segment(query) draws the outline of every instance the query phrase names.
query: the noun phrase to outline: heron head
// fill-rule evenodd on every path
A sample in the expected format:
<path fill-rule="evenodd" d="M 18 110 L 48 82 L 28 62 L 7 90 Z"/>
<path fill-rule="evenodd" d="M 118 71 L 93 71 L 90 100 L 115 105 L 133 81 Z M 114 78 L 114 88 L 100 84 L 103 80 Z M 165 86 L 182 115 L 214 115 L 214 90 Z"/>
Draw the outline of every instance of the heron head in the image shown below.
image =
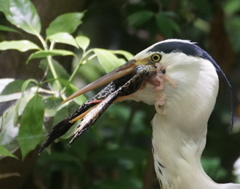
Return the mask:
<path fill-rule="evenodd" d="M 118 89 L 130 80 L 132 80 L 129 86 L 125 88 L 123 92 L 119 93 L 115 101 L 126 100 L 130 100 L 141 101 L 151 105 L 155 105 L 157 112 L 162 113 L 166 112 L 166 109 L 172 108 L 171 112 L 177 109 L 181 111 L 188 103 L 190 107 L 187 111 L 191 114 L 191 105 L 198 103 L 209 105 L 209 104 L 206 100 L 211 101 L 209 111 L 212 111 L 215 101 L 218 89 L 218 81 L 217 70 L 221 70 L 212 58 L 203 50 L 194 43 L 184 40 L 169 39 L 155 44 L 142 51 L 135 56 L 130 61 L 95 81 L 86 86 L 65 100 L 65 102 L 77 96 L 87 92 L 110 82 L 116 83 L 115 91 Z M 104 93 L 106 98 L 111 92 L 102 91 L 99 93 Z M 136 79 L 131 78 L 135 77 Z"/>
<path fill-rule="evenodd" d="M 195 125 L 196 121 L 205 123 L 201 125 L 206 125 L 209 117 L 214 107 L 219 86 L 218 73 L 222 76 L 230 89 L 231 87 L 226 77 L 221 69 L 208 53 L 203 50 L 194 43 L 186 40 L 169 39 L 155 44 L 140 52 L 131 60 L 102 77 L 84 87 L 63 101 L 65 102 L 94 89 L 106 84 L 109 84 L 97 94 L 82 105 L 72 114 L 67 118 L 57 124 L 52 131 L 40 151 L 47 147 L 50 143 L 63 134 L 78 120 L 82 120 L 72 139 L 69 143 L 70 144 L 94 123 L 105 110 L 114 102 L 125 100 L 130 100 L 141 101 L 150 105 L 154 105 L 157 113 L 160 117 L 168 120 L 168 122 L 174 122 L 170 125 L 179 125 L 179 120 L 182 120 L 180 130 L 198 134 L 200 127 L 193 127 L 189 128 L 188 125 Z M 232 113 L 231 126 L 233 122 L 233 115 Z"/>

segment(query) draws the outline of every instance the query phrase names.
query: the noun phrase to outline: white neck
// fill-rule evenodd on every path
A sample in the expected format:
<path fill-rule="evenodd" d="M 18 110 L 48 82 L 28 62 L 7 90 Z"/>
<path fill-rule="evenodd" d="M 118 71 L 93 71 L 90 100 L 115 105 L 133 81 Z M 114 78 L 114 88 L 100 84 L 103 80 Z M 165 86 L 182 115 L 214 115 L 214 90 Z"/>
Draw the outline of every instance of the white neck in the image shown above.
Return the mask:
<path fill-rule="evenodd" d="M 167 73 L 176 83 L 178 87 L 174 88 L 169 84 L 167 82 L 163 91 L 167 97 L 164 106 L 166 113 L 161 115 L 157 113 L 152 121 L 153 133 L 152 144 L 153 142 L 153 152 L 155 169 L 159 182 L 163 189 L 224 189 L 228 188 L 231 185 L 218 184 L 211 180 L 203 170 L 200 159 L 206 143 L 207 125 L 208 120 L 213 109 L 218 91 L 218 78 L 214 67 L 206 62 L 195 62 L 195 65 L 190 62 L 188 63 L 194 67 L 191 72 L 194 70 L 199 70 L 195 73 L 190 74 L 189 70 L 183 69 L 182 72 L 179 66 L 178 71 L 174 71 L 175 68 L 170 69 L 172 65 L 168 65 Z M 205 79 L 207 79 L 208 83 L 204 83 Z"/>
<path fill-rule="evenodd" d="M 200 159 L 206 143 L 207 126 L 204 128 L 202 137 L 196 138 L 192 138 L 188 136 L 179 129 L 180 125 L 168 125 L 172 121 L 168 121 L 166 116 L 162 116 L 157 113 L 152 121 L 153 129 L 153 136 L 152 140 L 154 161 L 155 171 L 157 175 L 161 189 L 228 189 L 240 189 L 240 184 L 218 184 L 213 181 L 207 175 L 204 171 L 202 167 Z M 195 123 L 197 128 L 198 124 L 202 125 L 202 123 Z M 158 124 L 161 123 L 161 126 Z M 172 137 L 174 134 L 174 138 Z"/>
<path fill-rule="evenodd" d="M 202 168 L 200 160 L 201 155 L 206 143 L 206 129 L 201 137 L 195 139 L 188 136 L 179 129 L 180 125 L 169 125 L 169 122 L 166 117 L 156 114 L 152 122 L 153 126 L 153 149 L 155 170 L 160 183 L 161 183 L 163 189 L 189 189 L 196 188 L 193 186 L 198 186 L 197 189 L 205 189 L 212 185 L 211 189 L 217 188 L 217 184 L 216 184 L 207 176 Z M 161 123 L 161 126 L 158 124 Z"/>

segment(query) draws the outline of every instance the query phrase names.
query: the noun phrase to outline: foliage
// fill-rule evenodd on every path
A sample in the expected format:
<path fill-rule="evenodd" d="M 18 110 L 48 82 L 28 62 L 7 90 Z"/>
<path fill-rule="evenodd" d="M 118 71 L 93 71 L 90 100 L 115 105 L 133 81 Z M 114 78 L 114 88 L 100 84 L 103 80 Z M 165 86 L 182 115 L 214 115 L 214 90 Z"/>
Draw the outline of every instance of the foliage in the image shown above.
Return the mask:
<path fill-rule="evenodd" d="M 0 46 L 0 50 L 17 50 L 23 52 L 32 51 L 27 61 L 30 65 L 32 59 L 41 59 L 40 67 L 45 74 L 45 78 L 41 81 L 31 79 L 24 81 L 14 80 L 6 84 L 1 93 L 1 102 L 6 102 L 12 100 L 16 101 L 14 105 L 7 110 L 1 117 L 1 125 L 2 131 L 0 135 L 1 146 L 0 151 L 0 155 L 13 156 L 13 152 L 19 147 L 21 150 L 23 158 L 38 145 L 40 144 L 45 137 L 46 129 L 43 129 L 46 123 L 42 121 L 58 115 L 61 119 L 63 115 L 63 109 L 69 111 L 68 104 L 60 106 L 61 99 L 66 99 L 64 98 L 78 89 L 71 83 L 82 65 L 87 63 L 94 58 L 98 58 L 104 70 L 108 72 L 117 67 L 125 62 L 123 58 L 119 58 L 115 55 L 121 55 L 127 59 L 132 58 L 131 54 L 124 51 L 113 51 L 101 49 L 88 49 L 90 42 L 88 37 L 81 35 L 73 36 L 72 34 L 82 22 L 85 12 L 67 13 L 59 16 L 51 22 L 45 32 L 46 36 L 45 39 L 41 34 L 41 21 L 34 5 L 28 0 L 9 0 L 9 10 L 7 4 L 1 9 L 9 22 L 18 28 L 37 37 L 41 45 L 40 46 L 33 42 L 28 40 L 1 41 Z M 73 56 L 78 63 L 70 76 L 54 57 L 56 56 Z M 72 45 L 75 49 L 72 51 L 54 48 L 57 43 Z M 0 30 L 9 31 L 16 31 L 11 28 L 1 26 Z M 74 103 L 82 103 L 85 98 L 79 97 Z M 11 133 L 13 127 L 15 132 Z M 75 53 L 81 50 L 81 53 Z"/>
<path fill-rule="evenodd" d="M 225 26 L 232 48 L 239 54 L 240 44 L 239 25 L 239 0 L 214 1 L 200 0 L 193 1 L 187 0 L 156 0 L 114 1 L 110 0 L 102 1 L 86 1 L 87 11 L 66 13 L 57 17 L 43 30 L 43 23 L 30 0 L 0 0 L 0 9 L 12 25 L 0 25 L 0 30 L 6 33 L 11 31 L 23 39 L 0 42 L 0 50 L 17 50 L 21 53 L 31 53 L 26 61 L 29 66 L 39 61 L 39 65 L 44 73 L 44 78 L 40 80 L 31 78 L 27 80 L 0 79 L 0 103 L 8 104 L 5 112 L 0 118 L 0 151 L 1 157 L 11 157 L 20 147 L 23 157 L 46 138 L 53 125 L 69 115 L 93 92 L 80 97 L 70 103 L 62 105 L 61 101 L 74 92 L 86 82 L 92 81 L 121 64 L 127 59 L 131 59 L 132 55 L 126 51 L 102 49 L 112 47 L 116 49 L 128 49 L 132 52 L 137 52 L 155 42 L 167 38 L 178 38 L 189 39 L 196 42 L 205 49 L 212 54 L 215 49 L 210 49 L 211 41 L 218 32 L 222 35 L 216 37 L 218 41 L 223 41 L 226 34 L 222 29 L 211 25 L 218 12 L 223 12 L 226 20 L 216 19 Z M 150 179 L 155 178 L 154 171 L 147 167 L 154 164 L 148 154 L 151 154 L 151 130 L 148 126 L 155 111 L 150 107 L 137 103 L 126 102 L 115 105 L 105 112 L 95 126 L 79 138 L 70 148 L 66 148 L 66 140 L 60 140 L 51 146 L 50 156 L 45 150 L 38 158 L 35 169 L 35 173 L 38 177 L 35 183 L 39 181 L 50 188 L 159 188 L 157 181 Z M 234 180 L 232 172 L 234 162 L 239 155 L 240 138 L 239 131 L 230 136 L 226 133 L 226 107 L 220 103 L 226 101 L 226 96 L 217 102 L 216 111 L 209 123 L 208 142 L 202 158 L 202 163 L 209 176 L 219 182 L 229 182 Z M 71 58 L 72 69 L 67 71 L 62 65 L 63 55 Z M 228 48 L 221 44 L 223 51 L 218 53 L 225 66 L 230 67 L 222 52 L 228 52 Z M 27 32 L 39 41 L 32 41 L 25 38 Z M 60 139 L 65 139 L 72 135 L 74 128 Z M 210 37 L 210 32 L 215 29 L 215 33 Z M 144 185 L 151 181 L 151 187 Z M 97 46 L 102 48 L 91 48 Z"/>

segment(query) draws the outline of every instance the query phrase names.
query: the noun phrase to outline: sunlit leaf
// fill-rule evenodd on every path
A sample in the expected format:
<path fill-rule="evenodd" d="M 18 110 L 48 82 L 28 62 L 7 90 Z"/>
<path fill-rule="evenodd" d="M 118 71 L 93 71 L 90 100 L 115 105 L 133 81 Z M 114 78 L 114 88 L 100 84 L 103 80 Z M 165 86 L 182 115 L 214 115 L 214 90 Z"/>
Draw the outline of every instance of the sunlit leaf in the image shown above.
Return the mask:
<path fill-rule="evenodd" d="M 128 18 L 128 22 L 130 26 L 136 26 L 136 27 L 141 25 L 148 21 L 149 19 L 153 17 L 154 13 L 151 11 L 141 11 L 134 13 L 129 16 Z"/>
<path fill-rule="evenodd" d="M 47 38 L 52 42 L 61 43 L 68 44 L 74 46 L 78 48 L 78 46 L 75 40 L 72 35 L 68 34 L 70 33 L 66 33 L 60 32 L 62 33 L 57 33 L 50 36 Z"/>
<path fill-rule="evenodd" d="M 73 33 L 82 22 L 82 19 L 84 15 L 84 11 L 83 13 L 69 13 L 63 14 L 59 16 L 54 20 L 51 22 L 49 26 L 46 30 L 47 37 L 57 33 L 61 32 L 65 32 L 70 34 Z"/>
<path fill-rule="evenodd" d="M 86 50 L 88 47 L 90 43 L 90 39 L 88 37 L 84 36 L 78 36 L 76 37 L 76 41 L 78 45 L 78 46 L 84 50 Z"/>
<path fill-rule="evenodd" d="M 0 25 L 0 31 L 4 31 L 11 32 L 20 33 L 20 32 L 12 28 L 6 26 Z M 1 1 L 2 0 L 0 0 L 0 1 Z"/>
<path fill-rule="evenodd" d="M 199 29 L 200 30 L 204 31 L 205 33 L 209 33 L 209 32 L 211 28 L 211 26 L 209 22 L 204 20 L 205 19 L 196 18 L 193 24 L 194 26 L 195 27 Z"/>
<path fill-rule="evenodd" d="M 17 142 L 16 141 L 16 137 L 18 133 L 18 129 L 17 125 L 14 124 L 14 118 L 17 111 L 15 110 L 16 105 L 15 105 L 10 108 L 6 110 L 0 118 L 0 126 L 1 130 L 0 135 L 0 144 L 3 145 L 4 145 L 4 147 L 8 149 L 8 151 L 12 152 L 18 148 L 19 147 Z"/>
<path fill-rule="evenodd" d="M 17 137 L 19 129 L 19 115 L 21 115 L 26 105 L 29 101 L 34 95 L 33 95 L 30 90 L 29 93 L 25 95 L 15 104 L 6 110 L 0 118 L 0 126 L 1 130 L 0 135 L 0 144 L 4 146 L 8 151 L 12 153 L 18 149 L 19 147 L 19 145 L 17 141 Z M 19 94 L 19 99 L 20 97 L 20 92 Z"/>
<path fill-rule="evenodd" d="M 7 156 L 17 158 L 17 157 L 10 152 L 3 146 L 0 145 L 0 156 Z"/>
<path fill-rule="evenodd" d="M 76 56 L 73 52 L 65 50 L 57 49 L 53 49 L 55 50 L 44 50 L 38 51 L 34 53 L 32 53 L 29 57 L 27 61 L 28 62 L 33 59 L 40 58 L 46 58 L 48 56 Z"/>
<path fill-rule="evenodd" d="M 37 35 L 40 33 L 41 29 L 41 24 L 40 19 L 35 7 L 30 0 L 10 0 L 10 15 L 8 12 L 4 12 L 7 19 L 10 22 L 17 27 L 20 28 L 26 32 L 31 33 L 29 34 Z"/>
<path fill-rule="evenodd" d="M 15 93 L 11 94 L 5 95 L 0 95 L 0 103 L 14 100 L 20 99 L 21 95 L 21 93 Z"/>
<path fill-rule="evenodd" d="M 0 93 L 3 94 L 9 94 L 7 93 L 3 93 L 4 89 L 11 83 L 14 82 L 15 79 L 9 78 L 2 78 L 4 79 L 0 79 Z"/>
<path fill-rule="evenodd" d="M 117 58 L 112 52 L 107 50 L 101 49 L 94 49 L 94 53 L 96 54 L 99 61 L 99 62 L 107 73 L 111 71 L 117 67 L 118 67 L 124 63 L 125 61 L 122 59 Z"/>
<path fill-rule="evenodd" d="M 130 53 L 126 51 L 122 50 L 113 50 L 115 51 L 111 51 L 115 54 L 123 55 L 127 60 L 131 60 L 133 57 L 134 56 Z"/>
<path fill-rule="evenodd" d="M 43 132 L 43 128 L 42 130 L 43 125 L 44 105 L 43 101 L 39 95 L 35 95 L 28 103 L 25 108 L 23 112 L 22 117 L 20 123 L 19 134 L 17 138 L 18 141 L 20 146 L 23 158 L 40 143 Z"/>
<path fill-rule="evenodd" d="M 0 12 L 4 12 L 5 13 L 10 14 L 10 0 L 0 0 Z"/>
<path fill-rule="evenodd" d="M 30 50 L 33 50 L 40 49 L 37 45 L 30 41 L 26 40 L 20 40 L 16 41 L 6 41 L 0 42 L 0 50 L 7 50 L 12 49 L 17 50 L 23 52 Z"/>
<path fill-rule="evenodd" d="M 226 1 L 223 7 L 227 14 L 233 14 L 238 11 L 239 11 L 240 7 L 240 2 L 237 0 L 229 0 L 231 1 Z"/>

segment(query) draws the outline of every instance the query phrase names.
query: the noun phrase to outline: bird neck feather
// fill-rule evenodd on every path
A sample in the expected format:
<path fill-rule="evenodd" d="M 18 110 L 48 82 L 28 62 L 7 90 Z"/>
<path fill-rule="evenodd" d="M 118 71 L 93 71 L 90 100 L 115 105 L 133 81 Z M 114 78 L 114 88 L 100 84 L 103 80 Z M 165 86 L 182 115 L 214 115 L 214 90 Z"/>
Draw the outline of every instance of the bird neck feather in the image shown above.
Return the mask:
<path fill-rule="evenodd" d="M 196 185 L 198 189 L 215 188 L 220 187 L 207 176 L 202 167 L 200 159 L 206 143 L 207 125 L 208 120 L 213 109 L 218 91 L 218 79 L 215 68 L 207 61 L 194 58 L 184 63 L 189 65 L 188 69 L 181 68 L 181 65 L 169 65 L 167 74 L 176 82 L 177 87 L 166 86 L 163 91 L 167 95 L 165 105 L 166 113 L 161 115 L 157 113 L 152 121 L 153 133 L 153 137 L 152 141 L 153 145 L 153 151 L 155 170 L 163 189 L 190 189 L 195 188 Z"/>
<path fill-rule="evenodd" d="M 180 125 L 182 123 L 177 123 L 173 126 L 167 117 L 158 114 L 157 113 L 152 121 L 153 133 L 152 143 L 153 147 L 154 166 L 160 185 L 160 189 L 194 189 L 192 188 L 201 189 L 236 189 L 240 188 L 240 184 L 218 184 L 213 181 L 208 176 L 204 171 L 202 167 L 200 159 L 206 143 L 207 126 L 204 127 L 202 135 L 197 138 L 183 132 Z M 200 126 L 204 123 L 196 123 L 195 127 L 196 126 Z"/>
<path fill-rule="evenodd" d="M 215 183 L 207 176 L 203 170 L 201 165 L 200 158 L 206 142 L 206 128 L 202 137 L 194 138 L 190 137 L 180 129 L 179 130 L 180 125 L 169 125 L 169 122 L 162 116 L 156 114 L 152 122 L 153 126 L 153 137 L 152 141 L 153 145 L 153 151 L 155 170 L 160 183 L 162 184 L 162 188 L 167 189 L 188 189 L 190 185 L 191 187 L 193 182 L 197 184 L 197 181 L 204 181 L 210 184 L 214 185 Z M 198 188 L 206 188 L 204 184 L 203 187 Z M 157 125 L 161 122 L 161 126 Z M 199 183 L 199 187 L 202 183 Z"/>

